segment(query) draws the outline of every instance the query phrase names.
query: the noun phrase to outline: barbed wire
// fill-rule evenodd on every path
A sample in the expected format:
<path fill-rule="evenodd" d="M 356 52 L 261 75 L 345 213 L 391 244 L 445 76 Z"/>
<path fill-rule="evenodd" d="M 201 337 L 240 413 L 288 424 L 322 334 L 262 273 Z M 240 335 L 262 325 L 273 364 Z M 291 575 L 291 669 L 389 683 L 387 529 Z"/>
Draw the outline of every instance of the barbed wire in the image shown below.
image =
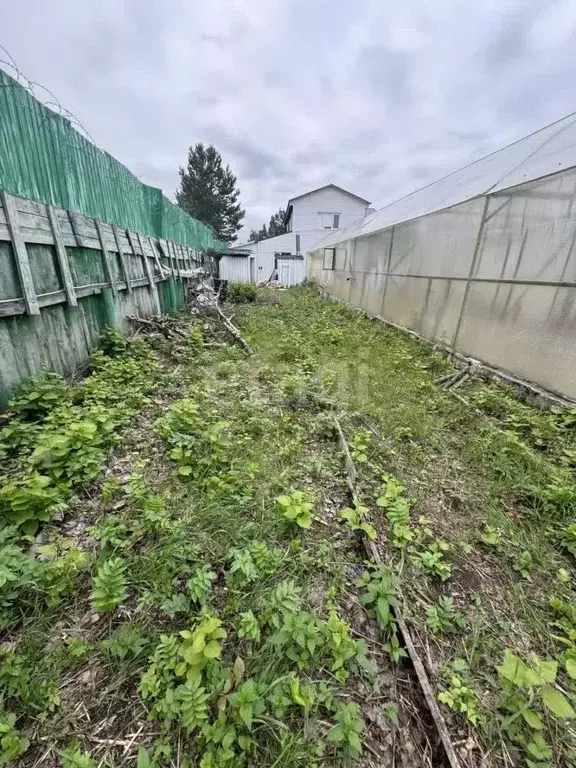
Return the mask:
<path fill-rule="evenodd" d="M 11 97 L 16 105 L 30 113 L 34 112 L 37 130 L 49 133 L 50 141 L 58 143 L 72 162 L 76 153 L 82 153 L 95 176 L 106 180 L 126 193 L 136 191 L 136 184 L 152 189 L 159 189 L 145 184 L 107 152 L 99 148 L 94 139 L 78 117 L 63 105 L 53 91 L 38 81 L 30 80 L 22 71 L 6 47 L 0 43 L 0 68 L 15 82 L 11 83 L 0 82 L 0 88 L 12 89 Z M 180 230 L 180 236 L 183 241 L 187 239 L 186 234 L 192 234 L 195 240 L 205 234 L 212 236 L 208 229 L 172 203 L 160 191 L 159 201 L 147 200 L 147 207 L 151 216 L 160 216 L 164 224 Z M 72 130 L 66 133 L 50 131 L 49 124 L 51 119 L 61 118 L 68 122 Z M 44 109 L 39 113 L 28 99 L 21 98 L 24 90 Z M 48 94 L 49 99 L 39 93 Z M 134 181 L 128 178 L 129 173 Z"/>

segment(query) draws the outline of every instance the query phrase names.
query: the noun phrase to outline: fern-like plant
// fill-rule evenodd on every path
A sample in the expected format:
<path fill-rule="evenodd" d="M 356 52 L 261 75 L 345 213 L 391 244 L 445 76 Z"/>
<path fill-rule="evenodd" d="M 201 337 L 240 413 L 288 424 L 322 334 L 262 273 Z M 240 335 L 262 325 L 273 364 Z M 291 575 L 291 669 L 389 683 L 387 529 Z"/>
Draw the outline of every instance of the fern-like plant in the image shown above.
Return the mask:
<path fill-rule="evenodd" d="M 126 579 L 126 563 L 121 557 L 111 557 L 105 561 L 98 569 L 97 575 L 93 579 L 93 588 L 91 597 L 94 610 L 98 613 L 108 612 L 116 609 L 127 598 Z"/>
<path fill-rule="evenodd" d="M 201 678 L 188 680 L 183 684 L 177 687 L 175 691 L 175 699 L 177 706 L 179 718 L 185 730 L 189 733 L 199 726 L 203 725 L 208 718 L 208 707 L 207 702 L 209 697 L 206 691 L 201 685 Z"/>
<path fill-rule="evenodd" d="M 390 525 L 393 539 L 393 545 L 398 548 L 403 549 L 414 537 L 414 533 L 409 529 L 411 501 L 404 496 L 405 489 L 397 479 L 393 476 L 385 473 L 383 476 L 384 483 L 380 490 L 380 494 L 375 503 L 386 510 L 386 516 Z"/>
<path fill-rule="evenodd" d="M 192 577 L 188 580 L 187 585 L 188 594 L 193 602 L 199 605 L 204 605 L 213 582 L 217 575 L 206 565 L 197 567 Z"/>

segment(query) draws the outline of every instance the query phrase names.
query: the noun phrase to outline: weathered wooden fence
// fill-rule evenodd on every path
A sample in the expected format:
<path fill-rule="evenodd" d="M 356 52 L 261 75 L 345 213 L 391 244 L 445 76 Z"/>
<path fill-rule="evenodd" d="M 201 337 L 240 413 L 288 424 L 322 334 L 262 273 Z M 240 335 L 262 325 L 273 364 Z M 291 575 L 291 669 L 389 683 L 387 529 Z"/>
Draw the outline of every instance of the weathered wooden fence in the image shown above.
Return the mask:
<path fill-rule="evenodd" d="M 4 403 L 23 381 L 44 367 L 67 374 L 86 361 L 103 328 L 108 325 L 127 329 L 127 314 L 148 315 L 177 309 L 184 301 L 184 282 L 201 263 L 201 253 L 184 244 L 151 237 L 43 203 L 0 192 L 0 404 Z"/>

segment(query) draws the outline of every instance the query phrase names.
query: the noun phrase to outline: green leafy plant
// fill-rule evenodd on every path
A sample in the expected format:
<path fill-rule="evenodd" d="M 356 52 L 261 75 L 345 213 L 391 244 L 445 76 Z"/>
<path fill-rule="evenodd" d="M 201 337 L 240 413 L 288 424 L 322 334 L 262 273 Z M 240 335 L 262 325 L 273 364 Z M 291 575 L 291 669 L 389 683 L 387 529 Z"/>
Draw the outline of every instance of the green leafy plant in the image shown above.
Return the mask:
<path fill-rule="evenodd" d="M 251 730 L 254 719 L 260 716 L 265 711 L 266 705 L 263 686 L 252 679 L 247 679 L 236 692 L 230 695 L 229 700 L 231 706 L 237 710 L 238 716 L 250 731 Z"/>
<path fill-rule="evenodd" d="M 376 501 L 377 506 L 386 509 L 386 516 L 391 527 L 392 542 L 395 547 L 403 549 L 413 540 L 414 534 L 410 527 L 410 515 L 411 501 L 404 496 L 405 488 L 394 476 L 385 473 L 383 477 L 384 483 L 380 489 L 380 493 Z"/>
<path fill-rule="evenodd" d="M 185 594 L 177 593 L 162 601 L 160 608 L 166 614 L 173 618 L 179 613 L 186 614 L 191 610 L 191 606 L 189 598 Z"/>
<path fill-rule="evenodd" d="M 368 462 L 368 456 L 367 451 L 371 438 L 371 433 L 367 430 L 363 429 L 357 431 L 350 440 L 350 450 L 352 458 L 355 463 L 362 464 Z"/>
<path fill-rule="evenodd" d="M 0 765 L 9 765 L 13 763 L 26 752 L 29 746 L 29 740 L 20 734 L 16 727 L 16 715 L 9 712 L 0 712 Z"/>
<path fill-rule="evenodd" d="M 260 640 L 261 635 L 261 631 L 259 623 L 253 612 L 250 610 L 240 614 L 240 623 L 238 629 L 238 634 L 239 638 L 247 638 L 257 642 Z"/>
<path fill-rule="evenodd" d="M 360 601 L 363 605 L 370 606 L 374 611 L 379 625 L 383 632 L 395 631 L 396 623 L 392 610 L 398 605 L 397 594 L 397 580 L 392 570 L 385 565 L 372 571 L 365 571 L 363 575 L 357 582 L 357 586 L 366 588 L 365 593 L 361 595 Z"/>
<path fill-rule="evenodd" d="M 425 571 L 437 576 L 443 581 L 447 580 L 451 574 L 451 565 L 445 561 L 444 556 L 445 552 L 449 551 L 450 545 L 441 539 L 435 539 L 428 547 L 427 549 L 419 553 L 419 561 Z"/>
<path fill-rule="evenodd" d="M 279 629 L 287 615 L 297 612 L 300 608 L 302 601 L 302 593 L 300 588 L 296 586 L 293 580 L 281 581 L 266 597 L 266 600 L 263 606 L 263 617 L 265 622 L 275 628 Z"/>
<path fill-rule="evenodd" d="M 16 416 L 25 421 L 39 421 L 48 415 L 55 407 L 71 400 L 71 388 L 59 374 L 53 372 L 45 371 L 32 377 L 25 382 L 15 397 L 9 401 L 9 416 Z"/>
<path fill-rule="evenodd" d="M 296 662 L 301 669 L 310 668 L 312 660 L 322 642 L 321 627 L 318 619 L 314 612 L 299 611 L 285 615 L 282 625 L 274 635 L 272 641 L 276 648 L 281 651 L 290 659 Z"/>
<path fill-rule="evenodd" d="M 576 558 L 576 522 L 573 522 L 563 528 L 560 533 L 559 539 L 561 546 L 571 553 Z"/>
<path fill-rule="evenodd" d="M 8 481 L 0 486 L 0 515 L 10 523 L 20 527 L 25 534 L 32 535 L 37 531 L 40 522 L 49 521 L 52 516 L 66 507 L 61 490 L 53 485 L 50 477 L 35 472 L 18 480 Z"/>
<path fill-rule="evenodd" d="M 294 490 L 289 494 L 281 495 L 276 498 L 276 503 L 281 510 L 284 517 L 289 520 L 293 521 L 300 527 L 306 529 L 310 528 L 313 520 L 312 511 L 314 507 L 314 500 L 311 494 L 304 491 Z"/>
<path fill-rule="evenodd" d="M 125 520 L 116 515 L 105 515 L 98 524 L 90 529 L 91 535 L 100 542 L 101 548 L 113 552 L 118 549 L 124 550 L 129 548 L 133 542 L 132 537 L 134 530 Z"/>
<path fill-rule="evenodd" d="M 345 508 L 339 511 L 338 515 L 341 519 L 345 520 L 349 528 L 354 531 L 359 530 L 363 531 L 368 538 L 372 540 L 376 539 L 376 532 L 374 526 L 362 519 L 369 509 L 356 501 L 353 508 Z"/>
<path fill-rule="evenodd" d="M 512 568 L 522 576 L 526 580 L 532 582 L 531 570 L 530 570 L 533 564 L 533 559 L 531 554 L 528 550 L 524 550 L 520 556 L 512 558 Z"/>
<path fill-rule="evenodd" d="M 93 586 L 91 598 L 94 610 L 98 613 L 102 613 L 112 611 L 125 601 L 127 597 L 126 563 L 121 557 L 111 557 L 102 563 L 93 579 Z"/>
<path fill-rule="evenodd" d="M 388 703 L 383 706 L 383 711 L 386 716 L 393 724 L 397 726 L 399 725 L 398 708 L 396 704 L 392 703 Z"/>
<path fill-rule="evenodd" d="M 502 530 L 500 528 L 485 524 L 484 529 L 481 535 L 481 539 L 485 545 L 498 551 L 500 551 L 501 547 Z"/>
<path fill-rule="evenodd" d="M 72 745 L 60 753 L 62 760 L 62 768 L 97 768 L 97 763 L 88 752 L 82 751 L 78 745 Z"/>
<path fill-rule="evenodd" d="M 91 648 L 91 644 L 76 637 L 71 637 L 66 640 L 66 654 L 69 659 L 76 661 L 85 660 L 88 656 Z"/>
<path fill-rule="evenodd" d="M 464 615 L 455 611 L 454 608 L 453 598 L 448 596 L 441 596 L 436 605 L 430 606 L 427 610 L 427 626 L 435 633 L 439 633 L 446 634 L 456 632 L 466 626 L 467 620 Z"/>
<path fill-rule="evenodd" d="M 222 474 L 228 467 L 228 454 L 231 444 L 229 433 L 229 422 L 219 419 L 215 410 L 202 411 L 199 404 L 189 398 L 185 398 L 171 405 L 167 415 L 157 421 L 157 428 L 170 449 L 169 457 L 178 463 L 178 473 L 181 478 L 205 486 L 217 473 Z"/>
<path fill-rule="evenodd" d="M 185 662 L 177 669 L 177 674 L 185 670 L 188 679 L 197 679 L 210 660 L 219 659 L 221 654 L 221 642 L 227 635 L 220 620 L 214 616 L 208 615 L 201 619 L 198 625 L 191 630 L 180 631 L 180 636 L 183 641 L 179 649 L 179 654 Z"/>
<path fill-rule="evenodd" d="M 362 745 L 360 736 L 363 732 L 365 728 L 365 723 L 360 715 L 360 711 L 358 705 L 354 703 L 338 703 L 334 717 L 335 724 L 329 732 L 327 736 L 328 740 L 337 744 L 345 757 L 354 758 L 362 755 Z"/>
<path fill-rule="evenodd" d="M 227 581 L 232 584 L 239 586 L 244 585 L 257 580 L 260 576 L 260 572 L 254 560 L 252 553 L 249 548 L 241 549 L 233 548 L 230 553 L 232 560 L 227 576 Z"/>
<path fill-rule="evenodd" d="M 148 645 L 148 641 L 139 628 L 132 624 L 123 624 L 108 637 L 101 641 L 101 647 L 104 652 L 109 658 L 121 661 L 128 658 L 135 658 L 140 657 Z"/>
<path fill-rule="evenodd" d="M 249 549 L 255 565 L 260 576 L 269 576 L 275 574 L 280 567 L 284 556 L 283 550 L 278 547 L 270 548 L 265 542 L 255 541 L 250 544 Z"/>
<path fill-rule="evenodd" d="M 228 302 L 235 303 L 239 303 L 254 302 L 257 296 L 257 291 L 256 286 L 250 283 L 236 282 L 229 282 L 227 286 L 227 293 L 226 297 Z"/>
<path fill-rule="evenodd" d="M 460 675 L 453 673 L 449 679 L 449 687 L 438 694 L 438 700 L 448 706 L 452 711 L 456 712 L 463 713 L 468 721 L 474 725 L 478 725 L 482 718 L 481 714 L 478 707 L 478 698 L 474 690 L 468 686 Z"/>
<path fill-rule="evenodd" d="M 208 703 L 209 696 L 205 689 L 202 687 L 200 679 L 188 679 L 185 683 L 177 687 L 174 691 L 174 708 L 183 728 L 189 733 L 201 726 L 208 718 Z"/>
<path fill-rule="evenodd" d="M 85 552 L 74 547 L 72 541 L 66 542 L 67 546 L 63 546 L 59 556 L 50 557 L 44 567 L 42 575 L 42 585 L 45 595 L 46 604 L 50 607 L 57 605 L 64 596 L 72 594 L 77 588 L 78 576 L 87 563 L 87 556 Z M 37 553 L 44 559 L 43 553 L 48 549 L 49 545 L 38 547 Z"/>
<path fill-rule="evenodd" d="M 397 664 L 402 658 L 407 658 L 407 653 L 401 645 L 396 631 L 393 631 L 388 642 L 384 644 L 384 650 L 388 652 L 392 661 Z"/>
<path fill-rule="evenodd" d="M 535 654 L 531 654 L 529 665 L 509 649 L 506 648 L 503 663 L 497 669 L 503 692 L 502 707 L 511 714 L 503 721 L 503 727 L 509 729 L 518 718 L 522 717 L 530 727 L 539 730 L 542 726 L 542 720 L 539 713 L 534 708 L 538 703 L 550 712 L 560 718 L 576 718 L 576 714 L 568 698 L 554 685 L 557 676 L 558 664 L 553 660 L 542 660 Z"/>
<path fill-rule="evenodd" d="M 15 602 L 20 600 L 26 592 L 31 591 L 40 579 L 42 569 L 40 564 L 35 559 L 24 553 L 18 545 L 19 537 L 17 530 L 13 525 L 0 529 L 0 628 L 6 628 L 12 619 L 12 609 Z"/>
<path fill-rule="evenodd" d="M 187 583 L 187 591 L 192 602 L 200 606 L 204 606 L 216 575 L 207 565 L 197 567 L 192 576 Z"/>

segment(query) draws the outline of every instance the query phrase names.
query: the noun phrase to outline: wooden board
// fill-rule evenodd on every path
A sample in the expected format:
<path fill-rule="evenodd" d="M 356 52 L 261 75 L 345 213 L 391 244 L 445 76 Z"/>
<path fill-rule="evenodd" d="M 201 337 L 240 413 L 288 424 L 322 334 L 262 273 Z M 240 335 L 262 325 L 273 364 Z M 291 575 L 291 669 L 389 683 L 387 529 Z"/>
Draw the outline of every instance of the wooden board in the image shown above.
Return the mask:
<path fill-rule="evenodd" d="M 65 295 L 69 305 L 73 306 L 77 306 L 77 301 L 67 253 L 63 239 L 61 234 L 59 220 L 54 209 L 50 205 L 46 206 L 50 226 L 51 225 L 57 257 L 64 286 Z"/>
<path fill-rule="evenodd" d="M 3 190 L 2 195 L 3 207 L 5 212 L 18 272 L 22 289 L 25 304 L 27 312 L 31 315 L 40 315 L 40 308 L 37 300 L 35 288 L 25 243 L 20 230 L 18 219 L 18 215 L 14 197 L 13 197 Z"/>
<path fill-rule="evenodd" d="M 119 230 L 115 227 L 113 227 L 113 233 L 119 258 L 122 274 L 129 293 L 133 292 L 126 258 L 124 254 L 123 246 Z M 124 235 L 124 239 L 127 240 L 125 237 Z"/>
<path fill-rule="evenodd" d="M 95 226 L 98 233 L 104 268 L 107 279 L 114 295 L 117 295 L 117 288 L 111 263 L 111 257 L 106 244 L 101 222 L 95 219 Z"/>

